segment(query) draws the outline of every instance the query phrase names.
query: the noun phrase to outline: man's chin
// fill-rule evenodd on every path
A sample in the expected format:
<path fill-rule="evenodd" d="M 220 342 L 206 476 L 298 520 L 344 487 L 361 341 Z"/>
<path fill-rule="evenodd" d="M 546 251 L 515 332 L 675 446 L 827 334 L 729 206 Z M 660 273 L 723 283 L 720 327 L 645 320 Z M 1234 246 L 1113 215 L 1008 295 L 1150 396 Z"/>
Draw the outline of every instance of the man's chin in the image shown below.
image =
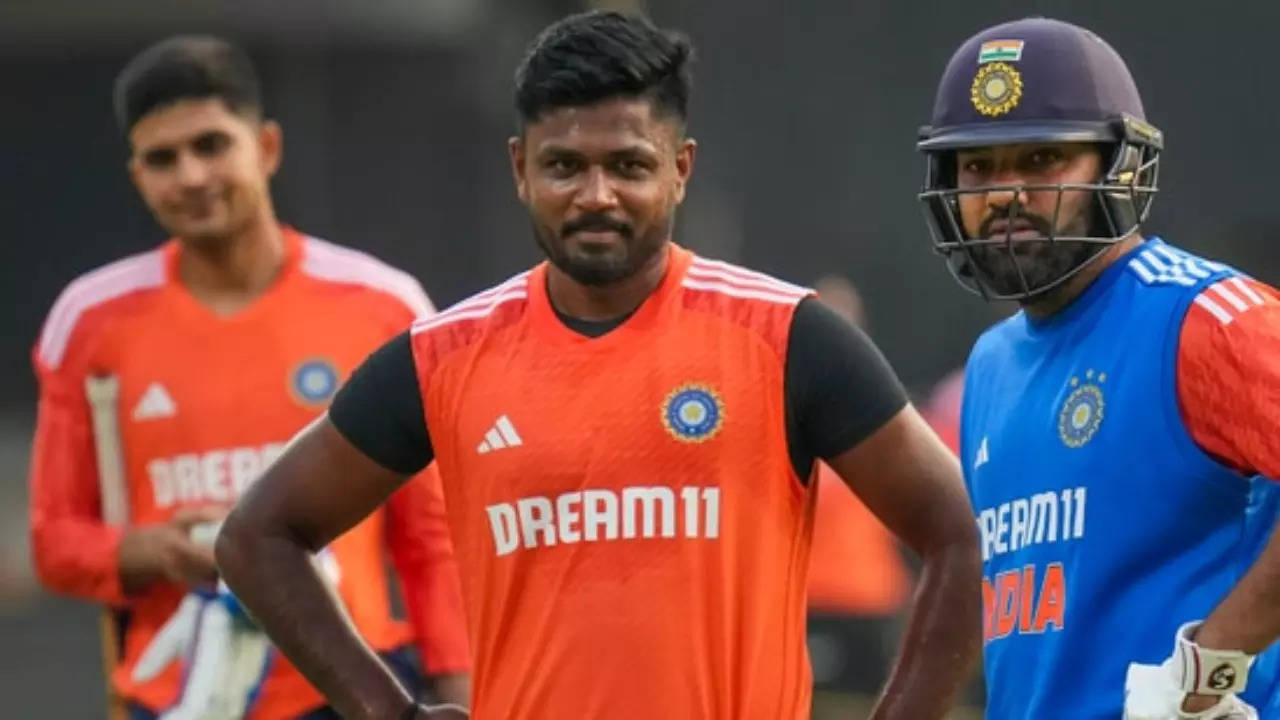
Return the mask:
<path fill-rule="evenodd" d="M 578 283 L 588 286 L 598 287 L 611 285 L 627 278 L 635 271 L 625 264 L 576 259 L 568 261 L 555 263 L 558 268 Z"/>
<path fill-rule="evenodd" d="M 627 253 L 628 240 L 618 233 L 612 232 L 577 232 L 565 239 L 566 252 L 571 254 L 592 256 L 593 257 L 605 254 L 623 254 Z"/>
<path fill-rule="evenodd" d="M 180 221 L 167 224 L 166 228 L 171 234 L 195 245 L 203 246 L 220 244 L 225 242 L 236 233 L 232 223 L 222 218 L 213 218 L 194 220 L 184 218 Z"/>
<path fill-rule="evenodd" d="M 984 280 L 984 284 L 991 290 L 1000 295 L 1021 295 L 1044 284 L 1045 279 L 1031 267 L 1022 267 L 1023 273 L 1019 274 L 1008 258 L 1004 258 L 997 262 L 991 263 L 978 262 L 979 272 Z M 1025 287 L 1023 282 L 1025 277 Z"/>

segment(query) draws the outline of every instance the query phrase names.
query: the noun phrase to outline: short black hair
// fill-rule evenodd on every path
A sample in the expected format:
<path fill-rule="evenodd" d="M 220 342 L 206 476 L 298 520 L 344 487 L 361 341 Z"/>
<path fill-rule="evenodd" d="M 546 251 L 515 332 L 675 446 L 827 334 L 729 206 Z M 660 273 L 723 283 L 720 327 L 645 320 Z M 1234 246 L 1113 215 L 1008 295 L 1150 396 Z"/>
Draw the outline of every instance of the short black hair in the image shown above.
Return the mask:
<path fill-rule="evenodd" d="M 174 36 L 148 47 L 133 58 L 117 76 L 114 88 L 114 112 L 120 128 L 126 135 L 142 117 L 159 108 L 181 100 L 215 98 L 221 99 L 231 112 L 259 119 L 263 113 L 259 81 L 248 55 L 239 47 L 225 40 L 210 36 Z"/>
<path fill-rule="evenodd" d="M 690 66 L 693 55 L 692 42 L 680 32 L 659 29 L 643 17 L 610 11 L 592 11 L 567 17 L 549 26 L 535 38 L 515 74 L 515 102 L 521 127 L 542 117 L 550 109 L 590 105 L 613 98 L 648 98 L 657 113 L 673 115 L 685 123 L 692 81 Z"/>

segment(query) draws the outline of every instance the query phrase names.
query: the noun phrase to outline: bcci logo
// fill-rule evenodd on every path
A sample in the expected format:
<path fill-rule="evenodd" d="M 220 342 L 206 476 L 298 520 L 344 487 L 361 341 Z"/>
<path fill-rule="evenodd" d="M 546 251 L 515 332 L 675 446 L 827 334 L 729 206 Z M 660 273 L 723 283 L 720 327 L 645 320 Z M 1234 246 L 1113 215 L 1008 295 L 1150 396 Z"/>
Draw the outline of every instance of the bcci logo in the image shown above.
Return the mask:
<path fill-rule="evenodd" d="M 314 406 L 323 404 L 331 398 L 338 386 L 338 374 L 333 364 L 327 360 L 315 358 L 305 361 L 294 370 L 290 379 L 290 390 L 295 399 L 303 405 Z"/>
<path fill-rule="evenodd" d="M 696 384 L 687 384 L 674 389 L 664 401 L 661 411 L 661 417 L 665 427 L 677 440 L 693 443 L 706 441 L 715 435 L 723 425 L 723 405 L 718 395 L 708 386 Z"/>
<path fill-rule="evenodd" d="M 1074 389 L 1068 396 L 1060 412 L 1058 426 L 1061 441 L 1068 447 L 1077 449 L 1087 443 L 1096 433 L 1104 418 L 1105 410 L 1105 401 L 1102 386 L 1107 377 L 1105 373 L 1096 373 L 1091 369 L 1086 372 L 1084 383 L 1077 377 L 1071 377 L 1070 386 Z"/>
<path fill-rule="evenodd" d="M 1018 105 L 1023 93 L 1023 84 L 1021 75 L 1014 67 L 1002 62 L 991 62 L 980 67 L 975 76 L 971 86 L 970 102 L 978 112 L 987 117 L 998 117 L 1011 111 Z"/>

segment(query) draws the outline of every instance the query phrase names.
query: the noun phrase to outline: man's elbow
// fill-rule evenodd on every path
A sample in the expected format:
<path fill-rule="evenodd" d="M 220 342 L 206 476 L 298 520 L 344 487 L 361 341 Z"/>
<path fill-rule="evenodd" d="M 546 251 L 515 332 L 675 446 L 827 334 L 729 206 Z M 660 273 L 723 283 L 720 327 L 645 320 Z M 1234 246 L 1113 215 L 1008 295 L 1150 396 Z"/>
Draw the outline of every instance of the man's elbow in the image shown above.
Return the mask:
<path fill-rule="evenodd" d="M 253 524 L 245 520 L 243 511 L 237 507 L 223 520 L 214 544 L 214 556 L 220 575 L 233 585 L 240 569 L 244 567 L 246 560 L 252 557 L 254 544 L 254 533 Z"/>
<path fill-rule="evenodd" d="M 981 576 L 982 568 L 982 561 L 980 549 L 980 540 L 976 525 L 966 511 L 961 517 L 954 518 L 938 527 L 928 548 L 922 553 L 924 561 L 928 562 L 931 556 L 936 557 L 964 572 L 977 578 Z"/>
<path fill-rule="evenodd" d="M 52 541 L 46 528 L 34 522 L 29 533 L 32 565 L 35 576 L 42 587 L 52 592 L 69 593 L 73 590 L 66 581 L 73 576 L 73 570 L 62 553 L 58 552 L 56 543 Z"/>

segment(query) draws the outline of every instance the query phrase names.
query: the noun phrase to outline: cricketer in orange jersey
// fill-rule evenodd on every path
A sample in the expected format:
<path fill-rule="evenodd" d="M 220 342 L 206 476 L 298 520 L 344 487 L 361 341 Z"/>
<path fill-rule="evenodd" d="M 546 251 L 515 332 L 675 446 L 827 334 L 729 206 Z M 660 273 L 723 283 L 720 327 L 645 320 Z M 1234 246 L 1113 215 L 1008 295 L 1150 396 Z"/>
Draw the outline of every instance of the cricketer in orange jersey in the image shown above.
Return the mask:
<path fill-rule="evenodd" d="M 899 383 L 869 340 L 798 287 L 676 247 L 671 238 L 673 219 L 692 171 L 696 146 L 685 134 L 691 47 L 683 37 L 619 13 L 593 12 L 560 20 L 536 39 L 517 73 L 516 104 L 522 124 L 509 146 L 516 188 L 548 261 L 416 325 L 372 355 L 337 396 L 328 414 L 304 430 L 239 502 L 223 526 L 215 549 L 227 581 L 280 646 L 342 713 L 352 718 L 439 718 L 441 713 L 418 707 L 345 624 L 306 555 L 364 516 L 411 473 L 438 459 L 462 579 L 474 664 L 472 713 L 480 719 L 569 718 L 807 718 L 811 691 L 804 636 L 805 594 L 817 458 L 825 459 L 885 524 L 922 555 L 922 576 L 900 659 L 875 712 L 876 718 L 942 718 L 979 647 L 979 551 L 955 461 L 907 402 Z"/>
<path fill-rule="evenodd" d="M 202 600 L 217 575 L 211 548 L 190 537 L 193 524 L 217 519 L 283 448 L 290 436 L 324 410 L 341 381 L 369 351 L 432 310 L 415 279 L 359 252 L 305 236 L 276 222 L 267 185 L 280 160 L 280 128 L 262 119 L 253 72 L 240 50 L 213 38 L 175 38 L 146 50 L 126 68 L 117 84 L 117 109 L 132 146 L 131 176 L 160 224 L 176 237 L 159 248 L 109 264 L 72 282 L 53 306 L 33 354 L 41 398 L 31 474 L 31 533 L 36 570 L 48 588 L 99 602 L 120 611 L 125 627 L 111 685 L 127 701 L 131 717 L 260 718 L 334 717 L 323 698 L 284 658 L 272 657 L 264 638 L 244 697 L 227 699 L 226 677 L 208 674 L 209 613 L 222 605 Z M 433 470 L 417 475 L 382 508 L 330 544 L 324 555 L 337 594 L 360 636 L 412 679 L 411 645 L 417 644 L 426 672 L 447 679 L 441 686 L 465 703 L 468 658 L 457 575 L 444 517 L 438 477 Z M 114 526 L 100 509 L 103 440 L 84 387 L 105 376 L 115 382 L 113 425 L 127 518 Z M 411 621 L 392 617 L 386 557 L 394 560 Z"/>

